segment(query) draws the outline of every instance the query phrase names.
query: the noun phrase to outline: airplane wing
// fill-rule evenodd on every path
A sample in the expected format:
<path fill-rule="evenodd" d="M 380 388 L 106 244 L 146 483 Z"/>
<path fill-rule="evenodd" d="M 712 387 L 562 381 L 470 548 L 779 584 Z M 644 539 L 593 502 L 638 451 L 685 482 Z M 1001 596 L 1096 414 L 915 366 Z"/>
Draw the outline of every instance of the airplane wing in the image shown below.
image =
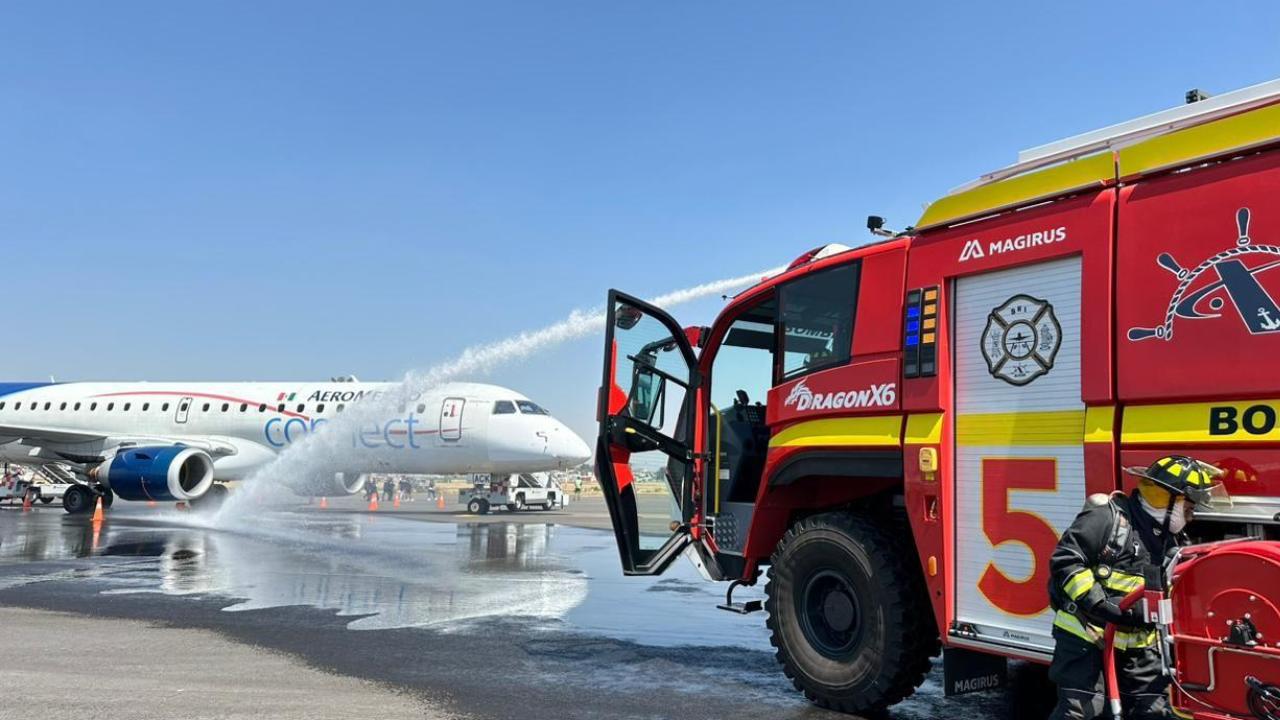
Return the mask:
<path fill-rule="evenodd" d="M 15 441 L 27 446 L 48 446 L 52 451 L 70 450 L 76 454 L 82 454 L 84 450 L 91 448 L 101 451 L 127 446 L 181 445 L 201 449 L 216 457 L 236 454 L 238 450 L 234 444 L 225 439 L 214 436 L 125 436 L 89 430 L 80 431 L 33 425 L 0 424 L 0 444 L 7 444 Z"/>
<path fill-rule="evenodd" d="M 104 434 L 70 431 L 64 429 L 35 426 L 0 424 L 0 437 L 10 441 L 22 439 L 41 440 L 57 443 L 74 443 L 100 441 L 105 440 L 108 436 Z"/>

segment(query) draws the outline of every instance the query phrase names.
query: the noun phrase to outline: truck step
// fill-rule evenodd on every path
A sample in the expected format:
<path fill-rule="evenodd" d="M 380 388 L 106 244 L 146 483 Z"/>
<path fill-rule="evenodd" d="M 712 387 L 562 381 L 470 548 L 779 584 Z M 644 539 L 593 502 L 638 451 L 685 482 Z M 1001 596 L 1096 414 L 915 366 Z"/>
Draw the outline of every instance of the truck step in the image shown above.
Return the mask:
<path fill-rule="evenodd" d="M 743 602 L 729 602 L 718 604 L 716 608 L 741 615 L 746 615 L 763 609 L 763 602 L 760 600 L 752 600 Z"/>

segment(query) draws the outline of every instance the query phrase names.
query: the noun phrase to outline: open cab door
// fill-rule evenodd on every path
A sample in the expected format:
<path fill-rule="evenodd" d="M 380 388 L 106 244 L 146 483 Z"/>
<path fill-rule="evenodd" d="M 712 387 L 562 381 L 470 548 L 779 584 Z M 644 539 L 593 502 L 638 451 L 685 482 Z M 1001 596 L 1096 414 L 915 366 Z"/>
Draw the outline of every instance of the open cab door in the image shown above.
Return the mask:
<path fill-rule="evenodd" d="M 696 358 L 683 330 L 668 314 L 640 300 L 611 289 L 609 294 L 603 377 L 598 408 L 600 427 L 596 456 L 596 471 L 608 506 L 625 574 L 659 575 L 690 545 L 695 517 L 694 491 L 699 377 Z"/>

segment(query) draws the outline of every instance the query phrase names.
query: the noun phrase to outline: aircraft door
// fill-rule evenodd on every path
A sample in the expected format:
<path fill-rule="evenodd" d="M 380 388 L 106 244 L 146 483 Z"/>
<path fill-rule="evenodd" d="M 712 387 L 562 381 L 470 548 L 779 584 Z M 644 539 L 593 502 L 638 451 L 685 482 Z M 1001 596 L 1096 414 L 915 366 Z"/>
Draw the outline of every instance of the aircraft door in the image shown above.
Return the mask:
<path fill-rule="evenodd" d="M 669 315 L 642 301 L 616 291 L 609 292 L 603 382 L 599 397 L 600 428 L 596 456 L 596 471 L 609 510 L 624 572 L 632 576 L 661 574 L 690 543 L 695 507 L 693 500 L 695 425 L 699 377 L 695 357 L 682 329 Z M 652 494 L 641 491 L 646 486 L 658 491 Z"/>
<path fill-rule="evenodd" d="M 183 397 L 178 400 L 175 418 L 175 422 L 181 424 L 187 422 L 191 405 L 194 399 L 190 397 Z"/>
<path fill-rule="evenodd" d="M 466 402 L 465 398 L 457 397 L 449 397 L 442 402 L 439 429 L 439 437 L 445 442 L 456 442 L 462 438 L 462 420 Z"/>

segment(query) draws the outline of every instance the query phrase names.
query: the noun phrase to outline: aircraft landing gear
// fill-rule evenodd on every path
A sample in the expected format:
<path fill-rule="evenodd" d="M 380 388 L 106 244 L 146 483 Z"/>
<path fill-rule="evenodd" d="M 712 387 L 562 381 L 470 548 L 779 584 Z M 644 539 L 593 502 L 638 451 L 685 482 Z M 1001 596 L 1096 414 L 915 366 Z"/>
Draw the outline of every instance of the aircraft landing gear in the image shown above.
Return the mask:
<path fill-rule="evenodd" d="M 63 509 L 70 514 L 79 514 L 93 512 L 95 508 L 98 497 L 102 498 L 104 509 L 110 508 L 114 500 L 114 493 L 108 488 L 103 487 L 95 491 L 95 488 L 84 485 L 73 485 L 67 489 L 63 496 Z"/>
<path fill-rule="evenodd" d="M 63 496 L 63 509 L 70 514 L 81 514 L 93 511 L 96 501 L 96 495 L 87 487 L 80 485 L 73 485 L 66 490 Z M 108 503 L 104 499 L 104 506 Z"/>

